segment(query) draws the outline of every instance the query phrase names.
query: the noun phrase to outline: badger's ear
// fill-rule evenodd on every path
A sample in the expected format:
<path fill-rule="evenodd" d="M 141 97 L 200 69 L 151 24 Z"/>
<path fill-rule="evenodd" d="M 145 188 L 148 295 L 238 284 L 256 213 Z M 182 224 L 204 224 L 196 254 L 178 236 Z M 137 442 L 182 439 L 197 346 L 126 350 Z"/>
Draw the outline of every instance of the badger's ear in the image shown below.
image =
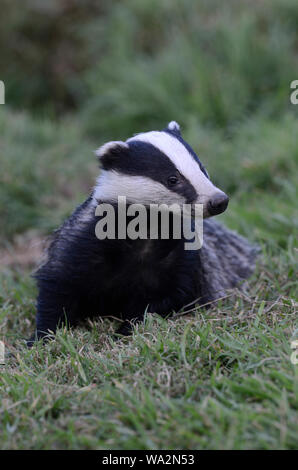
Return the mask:
<path fill-rule="evenodd" d="M 97 149 L 95 153 L 103 167 L 108 167 L 112 165 L 116 161 L 125 153 L 129 150 L 128 144 L 122 141 L 112 141 L 106 143 Z"/>
<path fill-rule="evenodd" d="M 181 135 L 180 128 L 179 124 L 175 121 L 172 121 L 168 123 L 167 129 L 172 132 L 177 133 L 175 134 Z"/>
<path fill-rule="evenodd" d="M 96 156 L 100 159 L 104 156 L 108 154 L 118 153 L 120 151 L 126 149 L 128 149 L 128 144 L 122 141 L 111 141 L 104 144 L 95 151 Z"/>

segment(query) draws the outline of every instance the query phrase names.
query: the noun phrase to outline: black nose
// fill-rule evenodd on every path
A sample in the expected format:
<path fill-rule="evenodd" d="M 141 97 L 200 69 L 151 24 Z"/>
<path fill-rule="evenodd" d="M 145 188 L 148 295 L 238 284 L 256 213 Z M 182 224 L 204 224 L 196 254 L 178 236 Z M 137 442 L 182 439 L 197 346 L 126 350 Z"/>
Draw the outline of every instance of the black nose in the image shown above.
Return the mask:
<path fill-rule="evenodd" d="M 223 193 L 223 194 L 216 195 L 212 197 L 208 203 L 208 211 L 210 215 L 217 215 L 225 211 L 228 205 L 229 199 L 227 195 Z"/>

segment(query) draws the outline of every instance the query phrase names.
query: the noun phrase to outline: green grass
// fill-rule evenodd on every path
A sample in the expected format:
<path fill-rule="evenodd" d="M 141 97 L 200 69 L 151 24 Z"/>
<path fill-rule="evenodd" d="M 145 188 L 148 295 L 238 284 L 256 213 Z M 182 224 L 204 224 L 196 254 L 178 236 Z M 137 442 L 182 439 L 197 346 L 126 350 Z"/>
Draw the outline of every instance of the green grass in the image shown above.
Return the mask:
<path fill-rule="evenodd" d="M 298 337 L 297 312 L 298 291 L 297 274 L 297 255 L 298 107 L 290 104 L 290 82 L 297 78 L 297 28 L 298 8 L 296 0 L 255 1 L 233 0 L 223 7 L 221 0 L 195 1 L 168 1 L 126 0 L 104 3 L 99 13 L 94 14 L 88 2 L 76 2 L 66 10 L 59 6 L 44 12 L 44 2 L 35 2 L 21 10 L 10 7 L 1 29 L 0 64 L 5 63 L 1 77 L 7 84 L 7 105 L 0 107 L 0 335 L 6 346 L 6 364 L 0 367 L 0 448 L 8 449 L 293 449 L 298 447 L 298 368 L 291 363 L 291 341 Z M 109 139 L 118 140 L 137 132 L 163 128 L 172 118 L 181 123 L 183 134 L 198 153 L 214 182 L 230 195 L 229 209 L 217 219 L 260 245 L 262 252 L 245 294 L 236 291 L 207 310 L 199 309 L 166 321 L 149 313 L 144 325 L 138 326 L 132 337 L 116 341 L 113 334 L 117 325 L 111 320 L 90 322 L 70 331 L 60 330 L 54 341 L 28 350 L 23 342 L 34 329 L 36 288 L 30 274 L 32 267 L 17 260 L 8 264 L 9 257 L 19 250 L 31 257 L 28 241 L 46 237 L 88 194 L 98 173 L 93 150 Z M 24 45 L 21 58 L 15 48 L 20 42 Z M 33 71 L 32 80 L 23 80 Z"/>
<path fill-rule="evenodd" d="M 90 323 L 70 332 L 60 331 L 55 341 L 26 350 L 24 342 L 34 328 L 34 319 L 36 290 L 28 271 L 20 267 L 2 267 L 0 298 L 0 318 L 1 332 L 6 344 L 6 365 L 1 367 L 0 384 L 1 406 L 1 448 L 62 449 L 132 449 L 191 448 L 204 449 L 296 448 L 298 441 L 298 370 L 290 361 L 290 343 L 297 333 L 296 313 L 297 309 L 297 247 L 294 236 L 297 232 L 296 189 L 297 164 L 296 119 L 286 114 L 278 124 L 269 120 L 249 120 L 238 128 L 230 139 L 202 127 L 186 129 L 189 137 L 204 155 L 203 160 L 218 183 L 231 193 L 231 205 L 222 220 L 261 245 L 262 254 L 246 295 L 236 293 L 208 310 L 198 309 L 184 316 L 165 321 L 153 315 L 148 315 L 145 325 L 139 327 L 131 338 L 115 341 L 112 336 L 116 326 L 108 320 Z M 43 196 L 28 203 L 28 199 L 14 197 L 8 207 L 13 214 L 15 203 L 37 210 L 40 232 L 53 225 L 57 217 L 47 207 L 47 195 L 51 194 L 54 211 L 57 203 L 62 218 L 83 192 L 69 177 L 89 161 L 92 168 L 91 144 L 77 135 L 77 122 L 54 126 L 46 122 L 38 124 L 24 115 L 19 116 L 9 112 L 1 124 L 7 128 L 3 146 L 8 149 L 13 144 L 15 158 L 22 158 L 23 176 L 27 165 L 35 168 L 32 155 L 36 160 L 46 151 L 50 161 L 43 167 L 36 164 L 36 182 L 15 179 L 15 191 L 20 183 L 29 196 L 43 186 Z M 14 223 L 31 226 L 24 210 L 18 223 L 7 217 L 3 229 L 6 246 Z M 64 173 L 65 160 L 61 161 L 56 155 L 65 149 L 71 153 L 74 149 L 73 166 Z M 19 171 L 13 160 L 6 158 L 10 176 L 15 177 Z M 52 193 L 48 173 L 53 166 L 57 175 L 55 189 Z M 69 191 L 59 190 L 59 178 L 67 187 Z M 67 136 L 73 136 L 71 143 L 62 145 Z M 0 189 L 0 198 L 5 196 L 3 185 Z"/>
<path fill-rule="evenodd" d="M 32 282 L 22 281 L 17 277 L 4 285 L 3 297 L 7 300 L 2 312 L 9 357 L 1 376 L 1 447 L 17 449 L 159 449 L 163 448 L 208 449 L 252 449 L 297 448 L 298 392 L 298 374 L 290 360 L 290 344 L 295 318 L 295 305 L 286 296 L 291 289 L 289 281 L 276 272 L 273 283 L 272 269 L 268 272 L 263 268 L 252 282 L 250 298 L 237 294 L 207 311 L 200 310 L 188 315 L 167 321 L 149 314 L 144 325 L 139 327 L 131 338 L 115 342 L 111 335 L 115 326 L 107 320 L 103 322 L 91 322 L 71 332 L 59 331 L 55 341 L 27 350 L 16 336 L 29 334 L 32 315 Z M 289 261 L 276 255 L 273 262 L 286 273 Z M 17 335 L 12 332 L 12 326 L 20 329 Z"/>

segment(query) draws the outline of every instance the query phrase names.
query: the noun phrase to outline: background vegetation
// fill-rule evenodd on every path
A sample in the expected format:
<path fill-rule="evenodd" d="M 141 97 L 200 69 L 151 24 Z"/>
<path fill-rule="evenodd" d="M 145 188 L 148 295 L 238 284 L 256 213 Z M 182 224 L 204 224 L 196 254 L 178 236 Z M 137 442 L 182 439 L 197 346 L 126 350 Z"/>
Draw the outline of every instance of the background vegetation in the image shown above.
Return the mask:
<path fill-rule="evenodd" d="M 298 78 L 298 3 L 294 0 L 208 0 L 125 0 L 121 1 L 67 0 L 28 0 L 20 6 L 15 0 L 1 0 L 0 35 L 0 78 L 6 84 L 6 105 L 0 107 L 0 282 L 0 333 L 6 344 L 6 366 L 0 366 L 0 448 L 68 449 L 103 448 L 133 449 L 191 448 L 298 448 L 298 371 L 290 361 L 292 339 L 297 338 L 297 251 L 298 107 L 290 103 L 290 82 Z M 184 316 L 168 321 L 149 315 L 144 326 L 139 327 L 132 338 L 115 342 L 111 334 L 116 325 L 108 321 L 91 323 L 71 332 L 60 331 L 56 341 L 27 351 L 23 342 L 33 329 L 36 291 L 30 273 L 40 254 L 43 237 L 57 226 L 89 192 L 97 174 L 97 166 L 92 151 L 107 140 L 126 138 L 137 132 L 162 128 L 173 118 L 180 123 L 185 137 L 197 151 L 213 179 L 231 198 L 229 209 L 220 219 L 261 246 L 262 254 L 246 295 L 236 292 L 208 310 L 196 309 Z"/>

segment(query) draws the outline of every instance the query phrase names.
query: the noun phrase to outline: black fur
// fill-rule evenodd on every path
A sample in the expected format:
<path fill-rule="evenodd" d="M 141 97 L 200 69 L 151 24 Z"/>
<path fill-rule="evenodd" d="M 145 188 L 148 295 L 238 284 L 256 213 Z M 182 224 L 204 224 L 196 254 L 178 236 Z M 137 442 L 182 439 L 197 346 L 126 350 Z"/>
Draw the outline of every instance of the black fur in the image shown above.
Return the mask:
<path fill-rule="evenodd" d="M 184 251 L 184 240 L 148 240 L 98 240 L 95 235 L 95 228 L 98 218 L 92 216 L 89 222 L 81 224 L 80 219 L 91 201 L 90 197 L 58 231 L 49 249 L 48 260 L 38 270 L 35 275 L 39 290 L 37 305 L 37 318 L 36 337 L 43 337 L 50 330 L 54 332 L 59 324 L 66 323 L 70 326 L 87 317 L 102 316 L 114 316 L 131 321 L 142 320 L 146 309 L 164 316 L 183 307 L 201 293 L 198 281 L 200 277 L 200 252 Z"/>
<path fill-rule="evenodd" d="M 187 178 L 180 174 L 168 156 L 151 144 L 139 141 L 131 141 L 127 149 L 120 145 L 110 149 L 108 153 L 102 156 L 100 160 L 102 168 L 106 170 L 114 170 L 127 175 L 136 176 L 144 176 L 160 183 L 167 187 L 167 181 L 170 176 L 174 175 L 178 177 L 179 181 L 171 190 L 185 197 L 186 203 L 191 203 L 196 199 L 197 194 L 194 188 Z"/>
<path fill-rule="evenodd" d="M 198 298 L 198 305 L 215 299 L 224 294 L 226 289 L 233 287 L 242 279 L 246 278 L 253 270 L 256 251 L 245 240 L 210 220 L 204 221 L 204 237 L 210 239 L 201 250 L 184 251 L 184 240 L 98 240 L 95 236 L 95 226 L 97 220 L 93 215 L 88 223 L 80 224 L 81 215 L 90 209 L 90 197 L 58 231 L 49 249 L 48 259 L 35 274 L 38 284 L 37 321 L 35 338 L 40 338 L 48 334 L 49 330 L 55 332 L 57 326 L 66 323 L 70 326 L 87 317 L 102 316 L 114 316 L 129 321 L 141 321 L 146 310 L 166 316 Z M 122 333 L 129 332 L 129 325 L 126 321 L 122 328 Z"/>
<path fill-rule="evenodd" d="M 99 240 L 95 234 L 95 226 L 99 219 L 95 215 L 94 199 L 92 194 L 55 233 L 47 253 L 47 258 L 35 273 L 39 291 L 37 305 L 36 331 L 27 345 L 31 345 L 36 338 L 41 338 L 56 330 L 57 326 L 66 323 L 71 326 L 88 317 L 111 316 L 122 318 L 124 322 L 120 332 L 128 334 L 131 323 L 143 320 L 145 310 L 166 316 L 197 299 L 200 305 L 224 295 L 227 290 L 249 276 L 253 270 L 256 250 L 243 238 L 210 220 L 204 220 L 204 244 L 200 250 L 188 251 L 184 249 L 185 239 L 129 240 L 131 239 Z M 101 163 L 105 170 L 115 169 L 125 174 L 147 176 L 166 185 L 167 178 L 176 172 L 176 168 L 168 158 L 153 146 L 139 142 L 130 142 L 128 151 L 122 146 L 116 146 L 110 149 L 108 157 L 102 156 Z M 181 174 L 179 184 L 174 190 L 184 195 L 188 202 L 195 199 L 195 189 Z M 172 131 L 166 129 L 178 138 L 182 139 L 178 130 Z M 156 158 L 151 158 L 154 151 Z"/>

